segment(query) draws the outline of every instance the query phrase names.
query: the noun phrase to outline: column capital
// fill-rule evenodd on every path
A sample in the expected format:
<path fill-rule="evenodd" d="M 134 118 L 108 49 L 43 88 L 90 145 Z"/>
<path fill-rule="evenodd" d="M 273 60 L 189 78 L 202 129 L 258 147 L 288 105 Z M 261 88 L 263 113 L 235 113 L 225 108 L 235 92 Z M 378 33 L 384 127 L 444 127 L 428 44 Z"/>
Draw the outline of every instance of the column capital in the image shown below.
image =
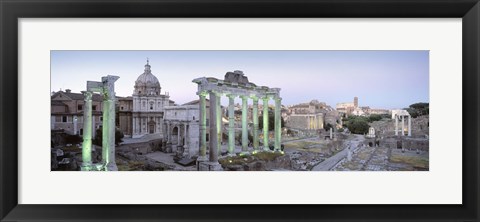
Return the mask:
<path fill-rule="evenodd" d="M 81 92 L 84 96 L 85 101 L 88 100 L 92 100 L 93 92 L 89 91 L 81 91 Z"/>
<path fill-rule="evenodd" d="M 232 98 L 233 99 L 237 97 L 238 95 L 231 93 L 230 93 L 226 95 L 228 98 Z"/>
<path fill-rule="evenodd" d="M 250 98 L 255 102 L 257 102 L 259 99 L 259 97 L 255 95 L 251 95 Z"/>
<path fill-rule="evenodd" d="M 209 94 L 208 91 L 201 91 L 196 93 L 201 97 L 205 97 Z"/>
<path fill-rule="evenodd" d="M 273 98 L 275 99 L 273 100 L 277 101 L 281 101 L 282 99 L 282 98 L 278 96 Z"/>

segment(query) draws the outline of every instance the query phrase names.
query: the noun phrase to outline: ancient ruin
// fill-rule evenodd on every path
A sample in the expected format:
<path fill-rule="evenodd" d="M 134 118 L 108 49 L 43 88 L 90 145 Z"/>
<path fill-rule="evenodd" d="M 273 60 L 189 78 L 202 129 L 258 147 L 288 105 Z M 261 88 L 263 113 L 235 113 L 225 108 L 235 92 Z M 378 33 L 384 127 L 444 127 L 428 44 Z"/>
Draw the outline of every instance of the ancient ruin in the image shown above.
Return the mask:
<path fill-rule="evenodd" d="M 102 171 L 116 171 L 117 169 L 115 158 L 115 96 L 114 83 L 120 78 L 117 76 L 108 75 L 103 77 L 101 82 L 87 81 L 87 90 L 83 92 L 85 99 L 83 136 L 82 153 L 82 161 L 83 161 L 81 169 L 85 171 L 99 170 Z M 102 164 L 93 164 L 91 155 L 92 151 L 92 96 L 94 92 L 100 93 L 103 97 L 103 115 L 102 138 Z"/>
<path fill-rule="evenodd" d="M 405 117 L 408 118 L 408 131 L 407 135 L 410 136 L 411 136 L 411 117 L 407 110 L 392 110 L 392 119 L 395 119 L 395 135 L 397 136 L 399 131 L 401 132 L 401 136 L 404 136 L 405 134 Z M 402 124 L 400 131 L 398 128 L 398 121 L 401 120 L 401 124 Z"/>
<path fill-rule="evenodd" d="M 268 104 L 270 99 L 275 100 L 274 119 L 274 127 L 275 131 L 274 135 L 274 151 L 281 151 L 280 147 L 281 139 L 281 113 L 281 100 L 279 88 L 270 88 L 266 86 L 258 86 L 248 80 L 242 71 L 235 71 L 226 73 L 224 80 L 208 77 L 197 78 L 192 81 L 198 85 L 197 94 L 200 98 L 200 145 L 199 156 L 197 160 L 200 170 L 215 170 L 219 168 L 218 157 L 221 145 L 221 120 L 220 101 L 221 97 L 225 95 L 229 98 L 228 114 L 229 118 L 228 137 L 228 155 L 235 155 L 234 132 L 234 98 L 238 97 L 242 98 L 242 153 L 248 153 L 248 140 L 247 105 L 248 99 L 253 99 L 253 149 L 259 151 L 262 147 L 265 151 L 269 150 L 268 121 Z M 261 98 L 263 102 L 263 144 L 261 148 L 259 144 L 258 123 L 258 102 Z M 206 98 L 208 94 L 210 101 L 210 124 L 209 157 L 206 156 L 207 141 L 206 122 Z"/>

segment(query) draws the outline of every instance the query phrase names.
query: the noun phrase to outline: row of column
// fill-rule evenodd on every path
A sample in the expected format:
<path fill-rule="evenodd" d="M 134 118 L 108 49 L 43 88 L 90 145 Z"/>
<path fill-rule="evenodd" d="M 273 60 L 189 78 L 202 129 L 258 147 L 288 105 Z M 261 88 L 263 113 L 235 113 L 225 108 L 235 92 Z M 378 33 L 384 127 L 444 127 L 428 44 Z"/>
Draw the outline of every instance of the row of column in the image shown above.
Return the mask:
<path fill-rule="evenodd" d="M 319 129 L 323 128 L 322 122 L 323 122 L 321 118 L 320 118 L 316 115 L 312 116 L 307 116 L 308 125 L 308 129 Z"/>
<path fill-rule="evenodd" d="M 401 117 L 402 126 L 401 127 L 401 135 L 404 136 L 405 122 L 405 116 L 401 115 L 403 116 L 395 116 L 395 135 L 398 136 L 398 131 L 399 133 L 398 126 L 399 122 L 398 124 L 399 117 Z M 408 131 L 407 135 L 410 136 L 411 136 L 411 116 L 407 116 L 408 118 Z"/>
<path fill-rule="evenodd" d="M 82 150 L 82 170 L 103 170 L 108 171 L 112 170 L 114 171 L 118 170 L 115 160 L 115 99 L 114 82 L 120 77 L 111 75 L 102 77 L 102 82 L 95 82 L 87 81 L 87 91 L 81 91 L 84 95 L 85 108 L 84 109 L 84 122 L 83 120 L 84 128 Z M 91 149 L 92 143 L 92 100 L 93 92 L 99 92 L 103 98 L 102 108 L 103 106 L 102 143 L 102 164 L 99 166 L 93 166 L 92 161 Z"/>
<path fill-rule="evenodd" d="M 221 94 L 212 91 L 199 93 L 200 101 L 200 142 L 199 161 L 206 161 L 206 96 L 209 95 L 210 103 L 210 144 L 209 161 L 214 162 L 218 160 L 218 156 L 221 150 L 222 132 L 222 122 L 220 101 L 221 99 Z M 228 115 L 229 124 L 228 125 L 228 151 L 229 155 L 235 155 L 235 128 L 234 105 L 234 100 L 237 95 L 233 94 L 228 94 L 227 97 L 229 98 Z M 241 142 L 242 146 L 242 153 L 248 152 L 248 123 L 247 119 L 248 109 L 248 96 L 242 96 L 238 96 L 242 99 L 242 115 L 241 119 L 242 125 L 242 138 Z M 281 98 L 277 96 L 273 98 L 275 101 L 275 109 L 274 113 L 275 125 L 274 124 L 275 134 L 274 148 L 279 151 L 281 148 Z M 268 121 L 269 117 L 268 106 L 269 97 L 266 96 L 262 98 L 263 102 L 263 150 L 269 150 L 269 142 Z M 253 103 L 252 120 L 253 118 L 253 147 L 255 150 L 259 150 L 258 118 L 258 97 L 252 97 Z"/>
<path fill-rule="evenodd" d="M 103 113 L 102 136 L 102 164 L 104 165 L 105 169 L 116 170 L 115 157 L 115 102 L 114 98 L 106 97 L 103 101 Z M 91 154 L 92 150 L 92 122 L 92 97 L 93 93 L 90 91 L 84 91 L 84 97 L 85 105 L 84 110 L 83 133 L 82 154 L 82 158 L 83 166 L 85 170 L 92 170 L 92 158 Z"/>

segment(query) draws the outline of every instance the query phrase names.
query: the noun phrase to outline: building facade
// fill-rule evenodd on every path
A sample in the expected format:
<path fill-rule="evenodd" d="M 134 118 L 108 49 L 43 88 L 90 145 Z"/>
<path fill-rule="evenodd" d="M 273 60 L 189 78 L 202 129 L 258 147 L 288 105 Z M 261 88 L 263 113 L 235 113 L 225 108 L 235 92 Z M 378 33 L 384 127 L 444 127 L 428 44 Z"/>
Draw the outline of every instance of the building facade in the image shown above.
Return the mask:
<path fill-rule="evenodd" d="M 81 93 L 73 93 L 68 89 L 66 90 L 52 93 L 51 100 L 51 130 L 63 130 L 67 133 L 73 135 L 83 135 L 83 125 L 84 95 Z M 98 94 L 93 94 L 92 99 L 92 133 L 94 138 L 96 130 L 102 125 L 102 97 Z"/>
<path fill-rule="evenodd" d="M 158 137 L 164 137 L 163 129 L 164 123 L 164 108 L 175 104 L 170 99 L 168 93 L 164 94 L 161 94 L 161 86 L 156 76 L 151 71 L 148 59 L 144 71 L 135 81 L 133 93 L 131 97 L 122 98 L 118 98 L 118 113 L 119 115 L 118 126 L 125 136 L 130 137 L 137 138 L 152 134 Z"/>
<path fill-rule="evenodd" d="M 165 137 L 167 144 L 171 144 L 172 152 L 176 153 L 180 156 L 190 158 L 194 156 L 198 156 L 199 146 L 199 105 L 182 105 L 180 106 L 171 106 L 165 107 L 164 111 L 165 115 L 164 121 Z"/>
<path fill-rule="evenodd" d="M 336 106 L 336 110 L 340 113 L 348 116 L 349 115 L 353 113 L 356 108 L 358 108 L 358 97 L 354 97 L 354 101 L 353 102 L 349 102 L 337 103 Z"/>
<path fill-rule="evenodd" d="M 285 121 L 286 126 L 289 128 L 304 130 L 316 130 L 324 128 L 325 121 L 325 117 L 327 113 L 330 109 L 324 102 L 320 102 L 317 100 L 313 100 L 308 103 L 303 103 L 291 106 L 288 111 Z"/>

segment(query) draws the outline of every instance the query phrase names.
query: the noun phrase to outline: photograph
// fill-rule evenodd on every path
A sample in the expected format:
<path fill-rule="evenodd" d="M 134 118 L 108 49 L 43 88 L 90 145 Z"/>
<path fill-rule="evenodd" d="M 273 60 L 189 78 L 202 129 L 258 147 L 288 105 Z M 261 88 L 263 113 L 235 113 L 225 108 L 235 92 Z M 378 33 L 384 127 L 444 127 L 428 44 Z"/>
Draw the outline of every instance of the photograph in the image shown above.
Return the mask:
<path fill-rule="evenodd" d="M 261 51 L 85 51 L 51 51 L 51 171 L 317 171 L 429 171 L 429 50 L 360 51 Z"/>

